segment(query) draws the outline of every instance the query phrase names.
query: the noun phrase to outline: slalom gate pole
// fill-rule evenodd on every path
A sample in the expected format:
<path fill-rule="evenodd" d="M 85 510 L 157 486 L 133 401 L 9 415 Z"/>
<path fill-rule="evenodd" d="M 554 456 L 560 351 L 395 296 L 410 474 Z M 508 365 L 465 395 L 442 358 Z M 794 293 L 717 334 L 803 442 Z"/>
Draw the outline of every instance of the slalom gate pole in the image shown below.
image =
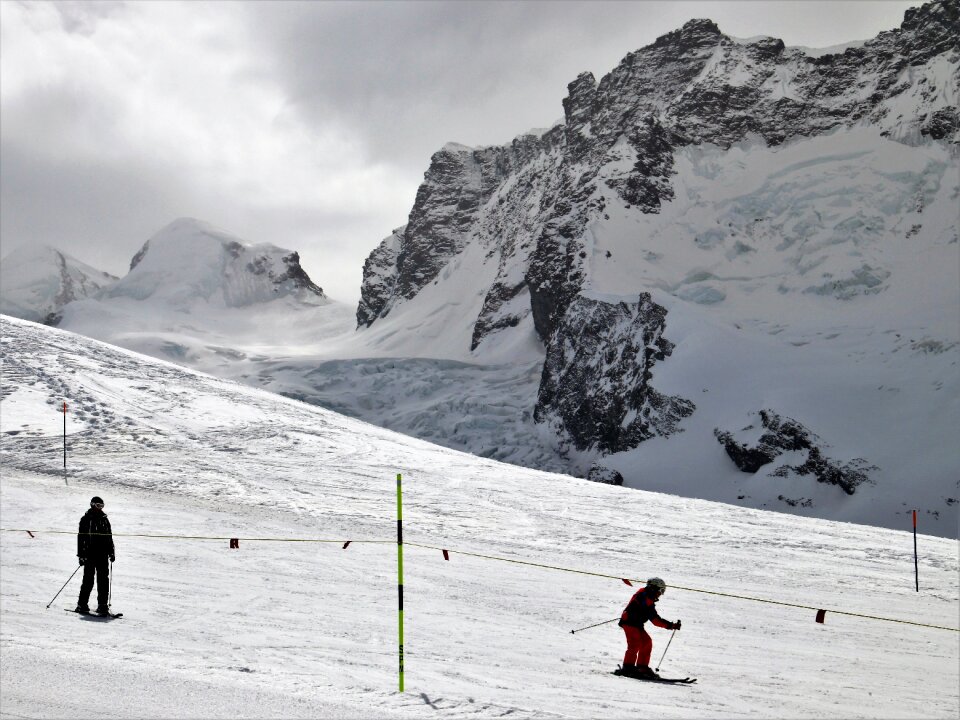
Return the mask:
<path fill-rule="evenodd" d="M 77 567 L 64 584 L 57 593 L 46 606 L 46 609 L 49 609 L 50 606 L 59 595 L 66 586 L 77 572 L 82 565 L 78 565 Z"/>
<path fill-rule="evenodd" d="M 66 436 L 67 408 L 67 404 L 64 400 L 62 409 L 63 413 L 63 464 L 65 484 L 67 477 L 67 449 Z"/>
<path fill-rule="evenodd" d="M 916 510 L 913 510 L 913 533 L 914 547 L 915 569 L 915 579 L 916 591 L 919 592 L 918 566 L 917 543 L 917 514 Z"/>
<path fill-rule="evenodd" d="M 399 653 L 399 691 L 404 693 L 404 635 L 403 612 L 403 555 L 402 532 L 402 491 L 401 487 L 402 475 L 397 473 L 397 535 L 398 557 L 398 625 Z"/>
<path fill-rule="evenodd" d="M 659 671 L 661 665 L 668 649 L 677 630 L 674 630 L 670 638 L 662 656 L 660 661 L 657 666 L 655 670 Z"/>
<path fill-rule="evenodd" d="M 569 631 L 572 634 L 586 630 L 620 620 L 620 617 L 605 621 L 584 627 Z"/>

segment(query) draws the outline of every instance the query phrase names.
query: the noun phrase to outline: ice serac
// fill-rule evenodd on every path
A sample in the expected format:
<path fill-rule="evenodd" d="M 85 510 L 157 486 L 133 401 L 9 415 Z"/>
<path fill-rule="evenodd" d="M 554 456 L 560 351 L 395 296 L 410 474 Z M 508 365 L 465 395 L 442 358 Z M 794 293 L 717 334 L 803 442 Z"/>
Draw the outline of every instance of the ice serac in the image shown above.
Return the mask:
<path fill-rule="evenodd" d="M 637 447 L 640 442 L 656 435 L 667 436 L 677 432 L 679 421 L 693 412 L 695 407 L 692 401 L 659 393 L 651 384 L 653 363 L 665 360 L 673 350 L 673 344 L 664 337 L 666 310 L 652 300 L 648 293 L 642 293 L 636 302 L 611 302 L 579 296 L 572 302 L 547 347 L 535 413 L 535 420 L 552 426 L 560 437 L 578 451 L 597 451 L 603 455 Z"/>
<path fill-rule="evenodd" d="M 52 247 L 40 245 L 19 248 L 6 256 L 0 265 L 0 313 L 27 320 L 55 325 L 59 322 L 61 309 L 71 301 L 94 296 L 103 288 L 117 281 L 116 277 L 96 269 Z"/>
<path fill-rule="evenodd" d="M 181 218 L 168 225 L 149 239 L 131 261 L 130 272 L 104 292 L 104 299 L 125 297 L 137 300 L 158 299 L 173 307 L 187 308 L 198 301 L 237 308 L 292 295 L 306 301 L 324 301 L 326 297 L 321 288 L 314 284 L 300 265 L 298 253 L 267 243 L 248 245 L 204 222 L 189 218 Z"/>

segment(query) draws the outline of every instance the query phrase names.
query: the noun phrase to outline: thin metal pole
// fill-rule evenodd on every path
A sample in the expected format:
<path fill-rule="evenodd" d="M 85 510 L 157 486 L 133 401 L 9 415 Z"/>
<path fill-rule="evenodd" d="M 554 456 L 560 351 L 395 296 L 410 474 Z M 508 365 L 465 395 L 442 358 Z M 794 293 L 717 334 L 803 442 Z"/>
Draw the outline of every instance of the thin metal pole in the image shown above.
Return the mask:
<path fill-rule="evenodd" d="M 603 625 L 620 620 L 620 617 L 605 621 L 570 631 L 571 634 Z"/>
<path fill-rule="evenodd" d="M 661 665 L 668 649 L 677 630 L 674 630 L 670 638 L 662 656 L 661 659 L 656 668 L 656 671 L 659 671 Z"/>
<path fill-rule="evenodd" d="M 913 509 L 913 535 L 914 545 L 915 567 L 915 579 L 916 591 L 919 592 L 918 565 L 917 542 L 917 511 Z"/>
<path fill-rule="evenodd" d="M 67 409 L 67 404 L 64 400 L 63 405 L 63 464 L 64 470 L 66 473 L 67 461 L 66 427 Z"/>
<path fill-rule="evenodd" d="M 397 473 L 397 533 L 398 555 L 398 610 L 399 668 L 399 691 L 404 693 L 404 634 L 403 611 L 403 555 L 402 532 L 402 491 L 401 487 L 402 475 Z"/>
<path fill-rule="evenodd" d="M 77 567 L 71 575 L 57 593 L 51 600 L 46 607 L 48 610 L 50 606 L 59 595 L 66 586 L 77 572 L 82 565 L 78 565 Z"/>

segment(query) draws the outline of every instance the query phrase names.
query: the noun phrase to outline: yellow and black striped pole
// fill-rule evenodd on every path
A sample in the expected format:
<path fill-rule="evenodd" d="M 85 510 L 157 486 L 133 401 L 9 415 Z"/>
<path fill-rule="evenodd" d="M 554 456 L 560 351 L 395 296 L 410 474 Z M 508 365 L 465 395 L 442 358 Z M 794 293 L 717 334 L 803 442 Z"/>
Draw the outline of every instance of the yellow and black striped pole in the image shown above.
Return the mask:
<path fill-rule="evenodd" d="M 402 531 L 402 493 L 401 489 L 402 475 L 397 473 L 397 533 L 398 555 L 398 573 L 399 645 L 399 691 L 404 692 L 404 639 L 403 616 L 403 554 Z"/>

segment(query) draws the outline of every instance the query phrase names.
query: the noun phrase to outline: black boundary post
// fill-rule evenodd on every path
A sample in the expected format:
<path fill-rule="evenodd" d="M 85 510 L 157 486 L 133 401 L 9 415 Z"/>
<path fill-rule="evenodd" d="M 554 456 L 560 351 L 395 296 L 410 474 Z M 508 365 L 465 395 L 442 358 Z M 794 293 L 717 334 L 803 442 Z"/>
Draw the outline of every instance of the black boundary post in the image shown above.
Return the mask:
<path fill-rule="evenodd" d="M 397 534 L 398 556 L 398 623 L 399 655 L 399 691 L 404 693 L 404 634 L 403 611 L 403 555 L 402 532 L 402 492 L 401 487 L 402 475 L 397 473 Z"/>
<path fill-rule="evenodd" d="M 67 442 L 66 438 L 67 422 L 67 404 L 64 400 L 62 408 L 63 410 L 63 466 L 65 483 L 67 478 Z"/>
<path fill-rule="evenodd" d="M 915 570 L 915 581 L 916 591 L 919 592 L 918 564 L 917 541 L 917 511 L 913 509 L 913 532 L 914 548 Z"/>

